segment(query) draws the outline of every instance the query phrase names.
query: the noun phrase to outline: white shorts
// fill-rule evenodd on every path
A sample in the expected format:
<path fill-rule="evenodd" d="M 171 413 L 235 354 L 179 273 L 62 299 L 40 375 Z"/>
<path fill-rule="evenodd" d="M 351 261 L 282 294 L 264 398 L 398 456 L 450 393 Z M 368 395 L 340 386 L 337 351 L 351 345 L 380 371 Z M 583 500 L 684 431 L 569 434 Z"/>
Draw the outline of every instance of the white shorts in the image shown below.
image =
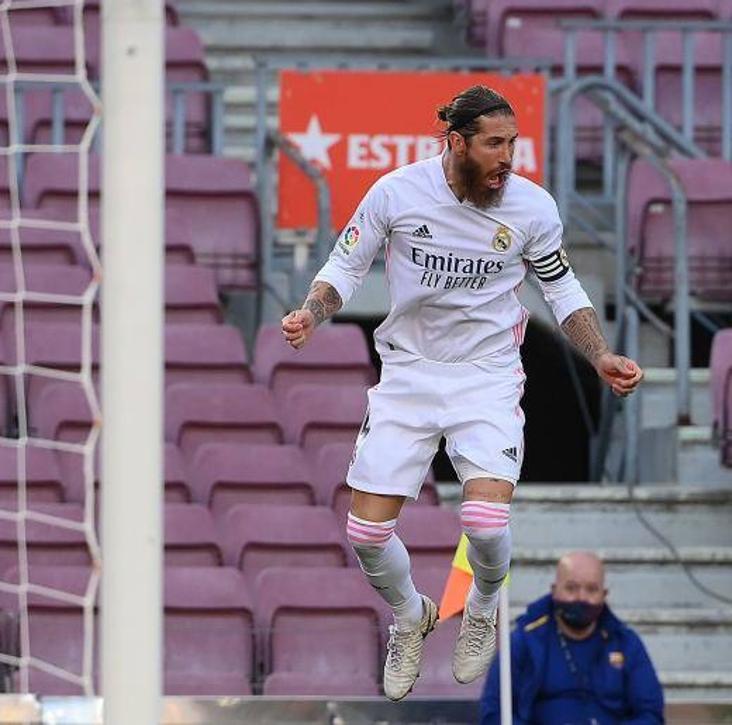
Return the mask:
<path fill-rule="evenodd" d="M 524 415 L 519 403 L 523 392 L 525 377 L 520 361 L 507 365 L 496 365 L 485 362 L 461 363 L 442 363 L 419 359 L 413 361 L 383 364 L 381 381 L 368 392 L 369 405 L 363 425 L 357 439 L 347 481 L 349 487 L 366 492 L 417 497 L 442 436 L 446 436 L 446 450 L 462 483 L 477 477 L 493 478 L 517 483 L 522 465 L 524 448 L 523 435 Z"/>

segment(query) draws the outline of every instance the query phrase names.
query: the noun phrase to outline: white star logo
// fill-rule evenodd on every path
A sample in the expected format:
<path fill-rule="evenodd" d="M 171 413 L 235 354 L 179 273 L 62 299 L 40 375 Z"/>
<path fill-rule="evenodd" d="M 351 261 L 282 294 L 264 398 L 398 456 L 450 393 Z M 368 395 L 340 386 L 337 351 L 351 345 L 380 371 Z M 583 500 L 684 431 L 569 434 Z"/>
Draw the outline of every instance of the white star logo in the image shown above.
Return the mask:
<path fill-rule="evenodd" d="M 342 134 L 334 134 L 324 133 L 317 116 L 313 114 L 310 119 L 305 133 L 290 133 L 289 137 L 299 148 L 304 157 L 309 161 L 313 161 L 327 169 L 332 169 L 328 150 L 331 146 L 338 142 Z"/>

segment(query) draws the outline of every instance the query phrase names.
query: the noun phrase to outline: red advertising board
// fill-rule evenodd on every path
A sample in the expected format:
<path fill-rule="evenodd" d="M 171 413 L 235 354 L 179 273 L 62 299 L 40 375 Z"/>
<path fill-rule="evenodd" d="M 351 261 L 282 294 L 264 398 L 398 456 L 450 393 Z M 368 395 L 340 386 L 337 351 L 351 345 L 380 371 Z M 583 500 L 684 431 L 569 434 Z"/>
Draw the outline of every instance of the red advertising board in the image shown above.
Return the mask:
<path fill-rule="evenodd" d="M 545 80 L 541 75 L 521 74 L 508 76 L 484 73 L 360 71 L 333 71 L 307 72 L 287 70 L 280 74 L 280 129 L 300 150 L 307 159 L 321 168 L 330 184 L 334 228 L 339 229 L 347 222 L 365 192 L 382 175 L 399 166 L 438 154 L 443 147 L 438 135 L 443 125 L 436 119 L 436 109 L 449 101 L 462 90 L 476 84 L 487 85 L 507 97 L 516 111 L 519 131 L 513 170 L 540 183 L 543 179 L 544 153 Z M 278 227 L 285 229 L 313 228 L 316 220 L 315 189 L 295 164 L 280 153 Z"/>

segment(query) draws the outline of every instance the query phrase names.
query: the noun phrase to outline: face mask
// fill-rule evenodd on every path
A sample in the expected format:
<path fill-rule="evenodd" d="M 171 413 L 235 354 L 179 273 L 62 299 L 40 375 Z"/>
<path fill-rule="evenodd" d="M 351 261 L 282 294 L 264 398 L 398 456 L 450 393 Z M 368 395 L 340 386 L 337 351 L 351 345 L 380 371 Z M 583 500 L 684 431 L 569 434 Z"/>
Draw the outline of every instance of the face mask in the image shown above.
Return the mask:
<path fill-rule="evenodd" d="M 567 602 L 553 599 L 555 611 L 566 626 L 576 630 L 582 630 L 598 620 L 604 608 L 604 604 L 594 604 L 584 601 L 575 601 Z"/>

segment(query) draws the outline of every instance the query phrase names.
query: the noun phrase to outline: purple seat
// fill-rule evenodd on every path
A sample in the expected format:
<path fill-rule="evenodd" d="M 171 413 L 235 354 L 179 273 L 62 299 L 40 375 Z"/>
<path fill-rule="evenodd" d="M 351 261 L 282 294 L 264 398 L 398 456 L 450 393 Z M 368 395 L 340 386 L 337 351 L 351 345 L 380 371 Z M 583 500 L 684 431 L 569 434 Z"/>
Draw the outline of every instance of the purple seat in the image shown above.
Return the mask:
<path fill-rule="evenodd" d="M 92 562 L 89 547 L 83 531 L 61 525 L 48 523 L 32 518 L 27 518 L 25 528 L 25 534 L 27 558 L 30 565 L 79 566 L 87 566 Z M 19 565 L 18 528 L 16 522 L 0 518 L 0 575 Z M 83 522 L 83 506 L 71 503 L 40 503 L 33 505 L 32 514 L 54 518 L 79 525 Z"/>
<path fill-rule="evenodd" d="M 347 562 L 341 530 L 332 511 L 324 507 L 311 506 L 252 504 L 239 504 L 228 512 L 223 521 L 223 546 L 227 564 L 241 569 L 249 581 L 253 582 L 260 572 L 270 567 L 293 566 L 303 567 L 322 566 L 345 567 Z"/>
<path fill-rule="evenodd" d="M 271 394 L 265 387 L 256 385 L 222 384 L 178 384 L 169 387 L 166 393 L 166 413 L 165 434 L 166 440 L 177 444 L 187 457 L 192 457 L 199 446 L 204 443 L 228 442 L 237 444 L 248 443 L 282 443 L 282 434 Z"/>
<path fill-rule="evenodd" d="M 258 210 L 248 167 L 239 160 L 201 155 L 167 156 L 166 161 L 166 205 L 184 217 L 195 242 L 197 261 L 216 268 L 218 286 L 252 289 L 256 285 L 258 257 L 257 243 L 258 233 Z"/>
<path fill-rule="evenodd" d="M 204 155 L 167 155 L 166 160 L 166 209 L 179 217 L 194 241 L 197 262 L 216 268 L 218 285 L 252 288 L 256 285 L 258 219 L 258 211 L 248 167 L 238 160 Z M 78 154 L 35 154 L 28 157 L 24 185 L 24 203 L 28 210 L 52 213 L 60 221 L 73 221 L 77 219 L 78 173 Z M 89 160 L 89 207 L 91 215 L 98 214 L 101 177 L 98 156 L 92 155 Z M 4 202 L 0 198 L 0 214 L 8 204 L 7 195 Z M 211 219 L 216 219 L 216 224 L 211 225 Z"/>
<path fill-rule="evenodd" d="M 381 659 L 379 629 L 379 610 L 376 605 L 377 597 L 360 571 L 334 568 L 319 568 L 308 570 L 297 568 L 274 568 L 262 572 L 256 581 L 257 625 L 262 634 L 261 648 L 265 675 L 263 691 L 264 695 L 345 695 L 362 696 L 377 695 Z"/>
<path fill-rule="evenodd" d="M 165 548 L 165 566 L 220 566 L 223 560 L 215 527 L 210 512 L 203 506 L 191 504 L 167 503 L 164 510 Z"/>
<path fill-rule="evenodd" d="M 727 301 L 732 300 L 732 249 L 729 243 L 729 230 L 732 226 L 732 164 L 718 159 L 692 160 L 681 159 L 670 162 L 687 194 L 688 206 L 687 229 L 687 250 L 691 292 L 704 299 Z M 640 160 L 633 163 L 629 177 L 628 239 L 629 248 L 639 261 L 640 272 L 636 282 L 642 296 L 652 299 L 668 299 L 673 295 L 674 281 L 674 231 L 670 190 L 665 180 L 649 163 Z"/>
<path fill-rule="evenodd" d="M 53 97 L 45 88 L 23 90 L 23 110 L 25 118 L 23 137 L 26 143 L 39 145 L 52 143 L 53 111 Z M 63 90 L 62 98 L 63 112 L 63 140 L 65 144 L 77 145 L 81 143 L 85 131 L 92 119 L 95 112 L 90 98 L 78 86 L 69 86 Z"/>
<path fill-rule="evenodd" d="M 23 264 L 23 282 L 27 293 L 57 296 L 55 301 L 48 297 L 42 300 L 27 297 L 23 305 L 23 316 L 24 324 L 36 322 L 56 322 L 81 324 L 81 298 L 87 291 L 93 281 L 90 271 L 83 267 L 64 264 L 59 265 L 37 264 L 31 265 Z M 16 333 L 15 326 L 15 304 L 3 301 L 0 305 L 0 325 L 4 339 L 14 338 Z M 20 286 L 12 263 L 0 263 L 0 292 L 8 294 L 17 294 Z M 79 299 L 77 303 L 69 304 L 69 297 Z"/>
<path fill-rule="evenodd" d="M 48 27 L 63 23 L 63 8 L 47 7 L 21 8 L 16 5 L 8 6 L 9 13 L 8 15 L 11 28 L 23 26 L 24 27 L 33 27 L 35 26 Z"/>
<path fill-rule="evenodd" d="M 221 516 L 237 504 L 270 504 L 311 505 L 316 503 L 309 466 L 300 449 L 295 446 L 266 444 L 255 444 L 207 443 L 198 447 L 193 457 L 191 468 L 195 497 L 198 502 L 207 506 L 215 516 Z"/>
<path fill-rule="evenodd" d="M 313 479 L 316 485 L 318 503 L 332 508 L 336 513 L 338 520 L 344 522 L 350 506 L 351 490 L 346 483 L 346 476 L 353 453 L 353 445 L 348 443 L 330 443 L 323 446 L 315 452 L 313 467 L 314 474 Z M 439 496 L 432 475 L 431 470 L 423 485 L 416 503 L 421 504 L 435 505 L 439 503 Z"/>
<path fill-rule="evenodd" d="M 223 567 L 172 567 L 165 570 L 164 665 L 165 695 L 199 695 L 203 696 L 250 695 L 254 661 L 253 608 L 251 597 L 241 573 L 234 569 Z"/>
<path fill-rule="evenodd" d="M 415 506 L 404 508 L 400 514 L 396 530 L 410 553 L 413 572 L 422 568 L 437 567 L 442 568 L 446 573 L 450 569 L 453 557 L 462 532 L 458 515 L 454 510 L 439 506 Z"/>
<path fill-rule="evenodd" d="M 368 347 L 363 331 L 356 324 L 332 324 L 317 328 L 310 345 L 296 351 L 286 344 L 283 338 L 280 325 L 262 325 L 258 332 L 255 348 L 254 374 L 257 381 L 269 386 L 279 398 L 284 399 L 291 386 L 302 383 L 324 383 L 341 385 L 368 386 L 375 384 L 376 376 L 371 361 Z"/>
<path fill-rule="evenodd" d="M 210 269 L 191 265 L 167 265 L 165 272 L 165 289 L 166 323 L 206 323 L 217 324 L 222 321 L 222 317 L 217 294 L 214 274 Z"/>
<path fill-rule="evenodd" d="M 61 265 L 88 264 L 87 257 L 83 250 L 79 232 L 56 229 L 43 229 L 21 226 L 19 230 L 19 237 L 22 251 L 24 267 L 28 268 L 37 265 Z M 8 229 L 0 229 L 0 264 L 9 265 L 13 263 L 13 250 L 11 234 Z M 33 212 L 35 218 L 54 220 L 47 213 Z M 0 203 L 2 203 L 2 182 L 0 182 Z M 5 168 L 0 162 L 0 168 Z"/>
<path fill-rule="evenodd" d="M 452 655 L 460 626 L 461 619 L 459 615 L 444 621 L 440 621 L 431 635 L 426 639 L 420 673 L 412 692 L 415 697 L 478 699 L 484 683 L 483 677 L 468 685 L 460 684 L 456 682 L 452 673 Z M 415 586 L 419 592 L 427 595 L 436 602 L 440 602 L 449 571 L 443 567 L 417 568 L 414 572 Z"/>
<path fill-rule="evenodd" d="M 241 334 L 235 327 L 224 325 L 196 324 L 179 324 L 165 328 L 166 385 L 185 382 L 204 382 L 214 384 L 239 384 L 248 383 L 251 378 L 247 364 L 246 352 Z"/>
<path fill-rule="evenodd" d="M 164 467 L 165 483 L 164 493 L 166 503 L 180 503 L 184 504 L 193 502 L 192 488 L 189 481 L 190 476 L 184 459 L 178 447 L 171 443 L 165 442 L 164 447 Z"/>
<path fill-rule="evenodd" d="M 81 385 L 73 382 L 59 381 L 50 381 L 28 396 L 28 413 L 31 429 L 35 437 L 44 439 L 78 443 L 85 443 L 89 437 L 94 421 L 94 413 L 88 397 Z"/>
<path fill-rule="evenodd" d="M 720 442 L 721 458 L 724 465 L 732 466 L 732 328 L 717 331 L 713 339 L 710 358 L 711 390 L 713 409 L 713 425 L 716 436 Z"/>
<path fill-rule="evenodd" d="M 362 387 L 346 386 L 335 387 L 324 384 L 304 384 L 294 386 L 287 394 L 285 404 L 281 409 L 286 415 L 285 426 L 287 441 L 299 445 L 311 456 L 318 448 L 327 443 L 338 442 L 354 443 L 365 414 L 367 401 L 366 391 Z"/>
<path fill-rule="evenodd" d="M 74 36 L 72 28 L 46 25 L 28 25 L 20 24 L 11 27 L 12 44 L 18 72 L 49 75 L 73 75 L 75 71 L 75 59 Z M 4 39 L 0 36 L 0 72 L 8 73 L 7 65 L 8 49 L 6 49 Z"/>
<path fill-rule="evenodd" d="M 83 673 L 85 632 L 82 603 L 71 602 L 33 592 L 28 595 L 27 609 L 30 655 L 80 677 Z M 30 568 L 29 579 L 32 583 L 79 597 L 85 597 L 92 570 L 87 566 L 43 566 L 37 565 Z M 29 691 L 39 695 L 84 695 L 80 685 L 35 667 L 30 667 Z M 15 619 L 19 619 L 20 609 L 17 595 L 0 591 L 0 609 L 12 613 Z M 96 615 L 89 636 L 92 640 L 94 671 L 91 675 L 97 686 L 96 667 L 99 640 Z M 18 583 L 18 571 L 16 567 L 4 575 L 4 580 Z"/>
<path fill-rule="evenodd" d="M 19 491 L 18 478 L 18 460 L 24 458 L 26 497 L 31 506 L 46 503 L 61 503 L 64 499 L 64 492 L 60 470 L 54 453 L 49 449 L 32 446 L 21 448 L 0 446 L 0 507 L 16 509 Z"/>

